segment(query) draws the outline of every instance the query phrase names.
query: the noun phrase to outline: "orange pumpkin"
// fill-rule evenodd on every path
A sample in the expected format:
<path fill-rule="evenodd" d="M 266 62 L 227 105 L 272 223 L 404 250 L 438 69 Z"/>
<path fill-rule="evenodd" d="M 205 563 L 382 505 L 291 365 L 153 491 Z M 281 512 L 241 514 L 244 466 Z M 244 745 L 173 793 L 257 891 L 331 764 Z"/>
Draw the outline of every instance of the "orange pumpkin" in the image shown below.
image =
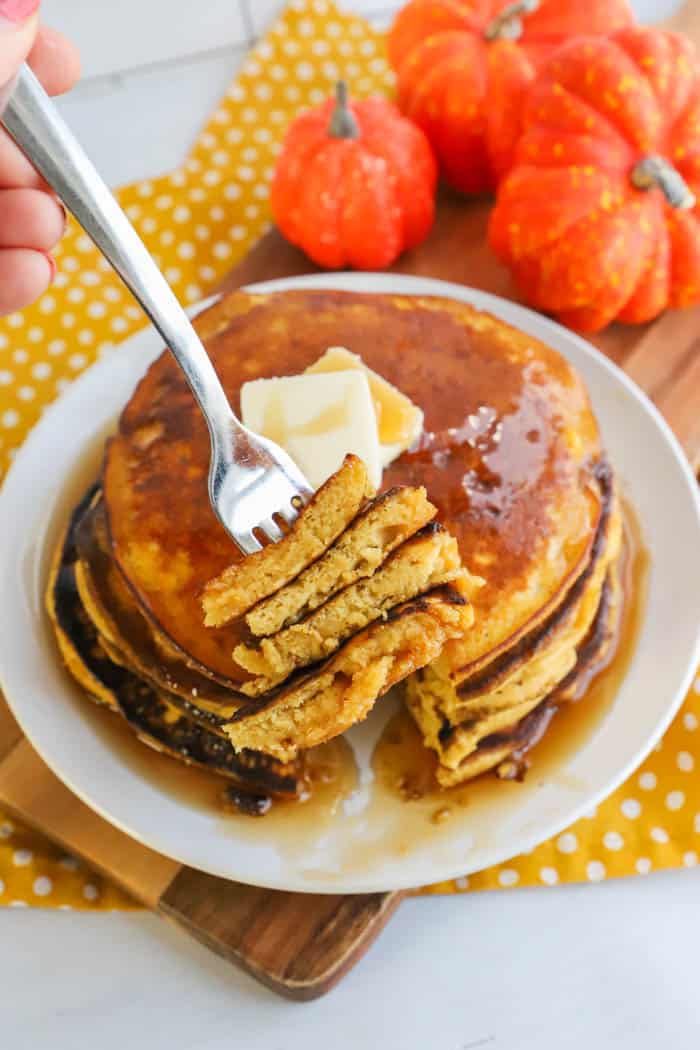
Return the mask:
<path fill-rule="evenodd" d="M 522 106 L 539 64 L 558 46 L 574 34 L 610 33 L 634 22 L 627 0 L 424 0 L 412 0 L 397 14 L 389 38 L 389 58 L 398 78 L 398 104 L 402 111 L 424 129 L 436 152 L 445 180 L 464 193 L 491 191 L 511 165 L 514 148 L 521 129 Z"/>
<path fill-rule="evenodd" d="M 490 244 L 511 269 L 526 300 L 580 331 L 598 331 L 615 319 L 633 323 L 650 321 L 666 308 L 700 303 L 700 211 L 695 202 L 700 190 L 700 68 L 693 45 L 684 37 L 654 29 L 632 28 L 616 34 L 612 39 L 580 38 L 563 47 L 543 69 L 527 105 L 524 134 L 517 147 L 516 166 L 501 186 L 489 230 Z"/>
<path fill-rule="evenodd" d="M 424 133 L 401 115 L 394 105 L 379 97 L 348 104 L 346 86 L 342 83 L 337 86 L 336 98 L 300 115 L 289 127 L 276 167 L 271 188 L 271 209 L 281 233 L 322 267 L 333 268 L 383 269 L 391 264 L 403 250 L 415 246 L 427 236 L 434 219 L 437 164 Z"/>

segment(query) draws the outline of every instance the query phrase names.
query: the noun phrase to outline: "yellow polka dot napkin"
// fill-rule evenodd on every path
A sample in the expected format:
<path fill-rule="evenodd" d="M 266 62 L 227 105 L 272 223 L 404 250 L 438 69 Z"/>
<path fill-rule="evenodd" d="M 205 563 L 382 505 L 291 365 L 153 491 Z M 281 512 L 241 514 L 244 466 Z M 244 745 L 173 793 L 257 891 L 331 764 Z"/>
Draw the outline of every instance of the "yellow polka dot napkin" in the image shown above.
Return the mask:
<path fill-rule="evenodd" d="M 356 96 L 392 91 L 392 77 L 386 61 L 383 35 L 362 19 L 345 14 L 327 0 L 295 0 L 250 54 L 238 77 L 204 129 L 182 167 L 171 174 L 126 187 L 118 194 L 124 208 L 182 301 L 190 305 L 208 294 L 265 230 L 269 221 L 268 188 L 274 160 L 288 122 L 303 108 L 323 101 L 341 75 Z M 662 744 L 637 773 L 603 805 L 564 834 L 505 865 L 456 882 L 430 887 L 427 893 L 601 879 L 697 863 L 700 846 L 700 760 L 700 678 Z M 146 323 L 143 315 L 86 236 L 72 224 L 57 253 L 58 273 L 54 287 L 34 307 L 0 321 L 0 478 L 8 468 L 14 453 L 44 409 L 109 347 L 133 334 Z M 124 895 L 43 838 L 0 815 L 0 904 L 103 909 L 132 906 Z"/>

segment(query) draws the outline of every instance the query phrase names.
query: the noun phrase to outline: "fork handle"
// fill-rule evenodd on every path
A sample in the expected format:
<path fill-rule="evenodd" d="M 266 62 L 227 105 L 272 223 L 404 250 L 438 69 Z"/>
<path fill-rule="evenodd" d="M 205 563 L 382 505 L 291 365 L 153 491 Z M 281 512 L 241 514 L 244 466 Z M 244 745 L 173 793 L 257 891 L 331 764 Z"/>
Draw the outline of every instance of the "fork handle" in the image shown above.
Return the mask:
<path fill-rule="evenodd" d="M 187 316 L 138 235 L 90 160 L 29 67 L 25 65 L 20 70 L 3 113 L 0 107 L 0 122 L 108 260 L 138 301 L 175 356 L 206 418 L 214 445 L 229 458 L 237 438 L 244 438 L 245 432 L 235 416 L 211 362 Z"/>

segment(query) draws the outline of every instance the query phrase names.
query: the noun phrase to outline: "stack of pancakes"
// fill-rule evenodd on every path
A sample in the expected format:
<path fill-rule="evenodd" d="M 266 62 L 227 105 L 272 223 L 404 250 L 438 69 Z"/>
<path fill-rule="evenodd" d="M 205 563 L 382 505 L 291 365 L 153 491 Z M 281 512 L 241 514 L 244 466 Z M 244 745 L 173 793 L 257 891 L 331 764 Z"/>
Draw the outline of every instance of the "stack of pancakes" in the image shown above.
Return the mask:
<path fill-rule="evenodd" d="M 541 734 L 556 701 L 575 694 L 577 676 L 594 668 L 611 635 L 619 599 L 615 567 L 620 546 L 620 512 L 584 385 L 557 353 L 497 320 L 452 300 L 308 290 L 273 294 L 232 293 L 198 318 L 199 331 L 235 410 L 244 381 L 303 372 L 330 346 L 345 345 L 425 411 L 425 430 L 418 446 L 388 467 L 379 497 L 370 490 L 363 465 L 353 457 L 324 485 L 283 542 L 244 559 L 210 510 L 207 491 L 209 445 L 206 425 L 174 360 L 165 352 L 141 380 L 108 444 L 100 484 L 76 512 L 56 559 L 48 605 L 67 665 L 91 694 L 117 708 L 143 738 L 166 751 L 213 768 L 253 793 L 293 794 L 300 789 L 304 751 L 350 727 L 395 683 L 408 679 L 408 703 L 429 747 L 439 753 L 439 782 L 449 785 L 516 757 Z"/>

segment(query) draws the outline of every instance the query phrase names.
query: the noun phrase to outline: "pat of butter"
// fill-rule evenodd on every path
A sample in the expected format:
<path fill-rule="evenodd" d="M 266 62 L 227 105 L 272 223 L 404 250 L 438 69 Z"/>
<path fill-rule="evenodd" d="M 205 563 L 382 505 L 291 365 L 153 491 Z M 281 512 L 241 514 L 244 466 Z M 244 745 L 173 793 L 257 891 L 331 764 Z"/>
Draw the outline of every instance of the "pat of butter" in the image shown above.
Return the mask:
<path fill-rule="evenodd" d="M 305 374 L 337 373 L 355 369 L 366 375 L 374 404 L 380 441 L 382 466 L 386 467 L 403 452 L 413 445 L 423 431 L 424 413 L 405 395 L 380 375 L 366 366 L 360 357 L 342 346 L 330 347 L 322 357 L 307 369 Z"/>
<path fill-rule="evenodd" d="M 297 376 L 255 380 L 245 383 L 241 390 L 242 423 L 254 432 L 272 440 L 285 449 L 303 472 L 312 487 L 316 489 L 339 469 L 347 453 L 353 453 L 364 461 L 371 481 L 377 489 L 381 485 L 382 465 L 376 418 L 368 380 L 362 372 L 346 370 L 324 374 L 304 374 Z"/>

